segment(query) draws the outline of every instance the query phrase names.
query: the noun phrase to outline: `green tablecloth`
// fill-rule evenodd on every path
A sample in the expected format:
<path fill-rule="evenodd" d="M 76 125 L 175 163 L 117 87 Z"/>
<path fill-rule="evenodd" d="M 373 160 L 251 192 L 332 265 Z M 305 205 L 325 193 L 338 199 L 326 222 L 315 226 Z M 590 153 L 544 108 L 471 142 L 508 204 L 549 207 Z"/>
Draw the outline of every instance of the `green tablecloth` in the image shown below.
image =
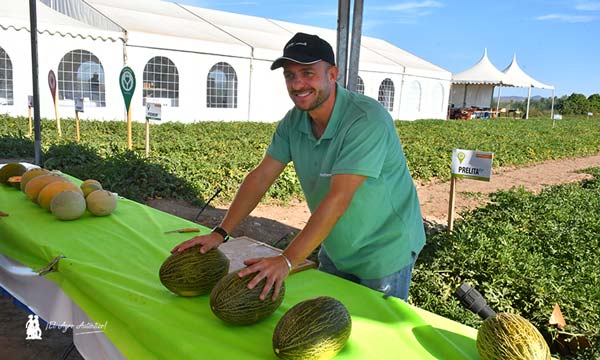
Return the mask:
<path fill-rule="evenodd" d="M 478 359 L 475 342 L 476 330 L 411 306 L 394 298 L 383 299 L 380 293 L 313 269 L 290 276 L 286 281 L 286 297 L 278 310 L 263 322 L 246 327 L 229 326 L 214 316 L 210 310 L 208 296 L 189 298 L 177 297 L 164 288 L 158 279 L 158 269 L 173 247 L 191 234 L 164 234 L 164 231 L 197 225 L 185 220 L 126 199 L 120 199 L 117 210 L 109 217 L 94 217 L 88 213 L 76 221 L 61 221 L 26 198 L 22 192 L 0 184 L 0 210 L 9 213 L 8 217 L 0 218 L 0 252 L 34 269 L 42 268 L 58 255 L 67 256 L 59 262 L 59 271 L 44 276 L 54 282 L 95 322 L 106 325 L 104 333 L 126 357 L 132 359 L 162 358 L 167 359 L 191 358 L 214 359 L 275 359 L 271 344 L 272 332 L 278 320 L 290 307 L 305 299 L 325 295 L 336 298 L 346 305 L 352 316 L 353 325 L 350 340 L 336 359 Z"/>

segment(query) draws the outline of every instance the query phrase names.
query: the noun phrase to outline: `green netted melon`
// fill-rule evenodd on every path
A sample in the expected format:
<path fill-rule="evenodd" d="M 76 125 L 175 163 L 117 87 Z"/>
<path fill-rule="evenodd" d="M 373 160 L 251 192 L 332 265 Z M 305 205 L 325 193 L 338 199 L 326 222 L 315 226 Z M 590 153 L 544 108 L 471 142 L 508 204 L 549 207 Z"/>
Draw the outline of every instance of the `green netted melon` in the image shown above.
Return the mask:
<path fill-rule="evenodd" d="M 342 350 L 350 336 L 352 324 L 351 317 L 345 306 L 334 298 L 325 296 L 303 301 L 295 305 L 282 316 L 275 328 L 272 341 L 274 353 L 279 359 L 293 360 L 323 360 L 332 358 Z"/>
<path fill-rule="evenodd" d="M 27 170 L 27 168 L 23 165 L 19 163 L 8 163 L 6 164 L 0 168 L 0 183 L 8 184 L 7 183 L 7 182 L 10 177 L 23 175 Z"/>
<path fill-rule="evenodd" d="M 178 295 L 187 297 L 208 294 L 219 280 L 228 273 L 229 266 L 229 259 L 218 249 L 213 249 L 204 254 L 200 253 L 198 245 L 182 251 L 171 254 L 164 262 L 159 271 L 159 277 L 162 284 L 172 292 Z"/>
<path fill-rule="evenodd" d="M 549 347 L 540 333 L 529 321 L 518 315 L 506 313 L 499 313 L 484 320 L 478 331 L 477 340 L 477 348 L 482 360 L 551 360 Z"/>
<path fill-rule="evenodd" d="M 21 191 L 25 192 L 25 188 L 28 182 L 32 179 L 38 176 L 49 174 L 50 172 L 49 170 L 41 168 L 34 168 L 27 170 L 22 176 L 20 187 Z"/>
<path fill-rule="evenodd" d="M 54 215 L 61 220 L 72 220 L 80 218 L 85 213 L 86 207 L 85 199 L 80 191 L 70 190 L 63 190 L 53 197 L 50 203 L 50 209 L 53 215 Z"/>
<path fill-rule="evenodd" d="M 95 190 L 87 195 L 85 198 L 86 200 L 88 210 L 95 216 L 106 216 L 112 213 L 116 209 L 118 201 L 117 200 L 117 194 L 111 192 L 106 190 Z"/>
<path fill-rule="evenodd" d="M 259 322 L 269 316 L 279 307 L 283 300 L 285 293 L 285 284 L 283 283 L 277 298 L 272 300 L 274 289 L 273 286 L 264 301 L 260 300 L 259 296 L 263 289 L 266 280 L 262 279 L 253 289 L 248 289 L 247 285 L 253 279 L 256 274 L 251 274 L 241 278 L 238 276 L 238 272 L 234 272 L 225 276 L 216 284 L 211 293 L 210 298 L 210 304 L 212 312 L 219 318 L 228 323 L 236 325 L 247 325 Z"/>

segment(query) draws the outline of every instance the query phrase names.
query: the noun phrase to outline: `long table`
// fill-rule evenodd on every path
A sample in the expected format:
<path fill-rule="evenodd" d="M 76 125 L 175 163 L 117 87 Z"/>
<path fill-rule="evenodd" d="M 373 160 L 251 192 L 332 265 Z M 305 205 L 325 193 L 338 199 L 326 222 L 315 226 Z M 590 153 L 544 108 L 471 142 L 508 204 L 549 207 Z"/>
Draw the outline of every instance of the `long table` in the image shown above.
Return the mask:
<path fill-rule="evenodd" d="M 342 302 L 350 311 L 352 318 L 352 333 L 348 343 L 336 359 L 479 359 L 475 344 L 476 330 L 420 309 L 394 298 L 384 299 L 380 293 L 328 274 L 312 269 L 291 275 L 286 281 L 286 296 L 280 308 L 266 320 L 250 326 L 234 326 L 226 324 L 214 316 L 210 309 L 208 296 L 185 298 L 170 293 L 159 281 L 158 270 L 175 245 L 188 238 L 191 234 L 163 234 L 169 230 L 199 225 L 124 198 L 119 198 L 117 210 L 108 217 L 95 217 L 87 212 L 82 218 L 71 221 L 61 221 L 26 198 L 22 191 L 0 184 L 0 210 L 10 215 L 0 219 L 0 254 L 31 269 L 42 269 L 58 256 L 65 256 L 58 263 L 58 269 L 43 276 L 61 290 L 53 294 L 49 290 L 41 300 L 39 292 L 34 291 L 40 282 L 30 284 L 13 279 L 18 286 L 4 286 L 0 276 L 0 286 L 22 294 L 13 294 L 26 304 L 30 301 L 44 302 L 48 309 L 58 297 L 65 296 L 82 311 L 82 319 L 90 319 L 123 357 L 130 359 L 176 359 L 191 358 L 214 359 L 276 359 L 272 349 L 271 338 L 277 322 L 285 312 L 300 301 L 319 296 L 331 296 Z M 101 358 L 106 357 L 99 350 L 83 352 L 86 358 Z M 46 318 L 47 322 L 62 323 L 64 319 Z M 202 228 L 201 232 L 207 233 L 209 228 Z M 0 266 L 9 266 L 5 260 Z"/>

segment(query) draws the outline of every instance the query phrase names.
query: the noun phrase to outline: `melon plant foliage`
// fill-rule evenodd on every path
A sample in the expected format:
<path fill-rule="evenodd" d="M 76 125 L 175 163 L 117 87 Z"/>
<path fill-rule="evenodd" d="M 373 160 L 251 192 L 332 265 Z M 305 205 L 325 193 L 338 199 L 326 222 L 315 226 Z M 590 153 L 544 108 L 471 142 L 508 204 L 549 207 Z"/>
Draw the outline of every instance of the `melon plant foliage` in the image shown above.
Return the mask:
<path fill-rule="evenodd" d="M 493 204 L 462 214 L 464 218 L 456 223 L 455 232 L 451 235 L 441 232 L 429 237 L 416 265 L 411 288 L 411 303 L 468 325 L 478 327 L 481 320 L 461 307 L 451 294 L 466 280 L 482 293 L 491 307 L 499 312 L 517 313 L 530 321 L 549 338 L 557 336 L 556 330 L 547 326 L 554 304 L 559 304 L 567 324 L 566 332 L 586 335 L 594 346 L 592 350 L 567 357 L 584 359 L 600 357 L 600 275 L 599 266 L 600 262 L 600 168 L 587 170 L 595 177 L 584 182 L 550 187 L 537 195 L 520 189 L 498 192 L 492 195 Z"/>

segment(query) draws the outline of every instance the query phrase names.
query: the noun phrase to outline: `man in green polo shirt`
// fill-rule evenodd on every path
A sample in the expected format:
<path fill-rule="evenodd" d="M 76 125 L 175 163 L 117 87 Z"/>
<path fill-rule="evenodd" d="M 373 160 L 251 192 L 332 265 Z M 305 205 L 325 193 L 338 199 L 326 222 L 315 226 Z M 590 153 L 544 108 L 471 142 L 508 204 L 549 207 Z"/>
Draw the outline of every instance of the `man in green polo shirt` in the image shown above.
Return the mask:
<path fill-rule="evenodd" d="M 300 263 L 320 245 L 319 269 L 364 285 L 392 296 L 407 300 L 413 266 L 425 242 L 425 236 L 418 198 L 394 124 L 388 112 L 374 99 L 348 91 L 335 82 L 338 74 L 331 45 L 317 36 L 298 32 L 285 46 L 283 55 L 271 65 L 272 70 L 282 67 L 289 95 L 295 105 L 279 124 L 264 158 L 258 166 L 246 176 L 222 223 L 210 234 L 195 237 L 175 247 L 172 251 L 180 251 L 201 243 L 201 251 L 205 252 L 227 240 L 229 233 L 254 209 L 268 189 L 291 160 L 294 166 L 312 215 L 306 225 L 280 256 L 245 260 L 247 267 L 239 272 L 240 277 L 256 274 L 249 284 L 251 289 L 264 278 L 268 279 L 260 296 L 263 300 L 274 285 L 274 299 L 292 267 Z"/>

